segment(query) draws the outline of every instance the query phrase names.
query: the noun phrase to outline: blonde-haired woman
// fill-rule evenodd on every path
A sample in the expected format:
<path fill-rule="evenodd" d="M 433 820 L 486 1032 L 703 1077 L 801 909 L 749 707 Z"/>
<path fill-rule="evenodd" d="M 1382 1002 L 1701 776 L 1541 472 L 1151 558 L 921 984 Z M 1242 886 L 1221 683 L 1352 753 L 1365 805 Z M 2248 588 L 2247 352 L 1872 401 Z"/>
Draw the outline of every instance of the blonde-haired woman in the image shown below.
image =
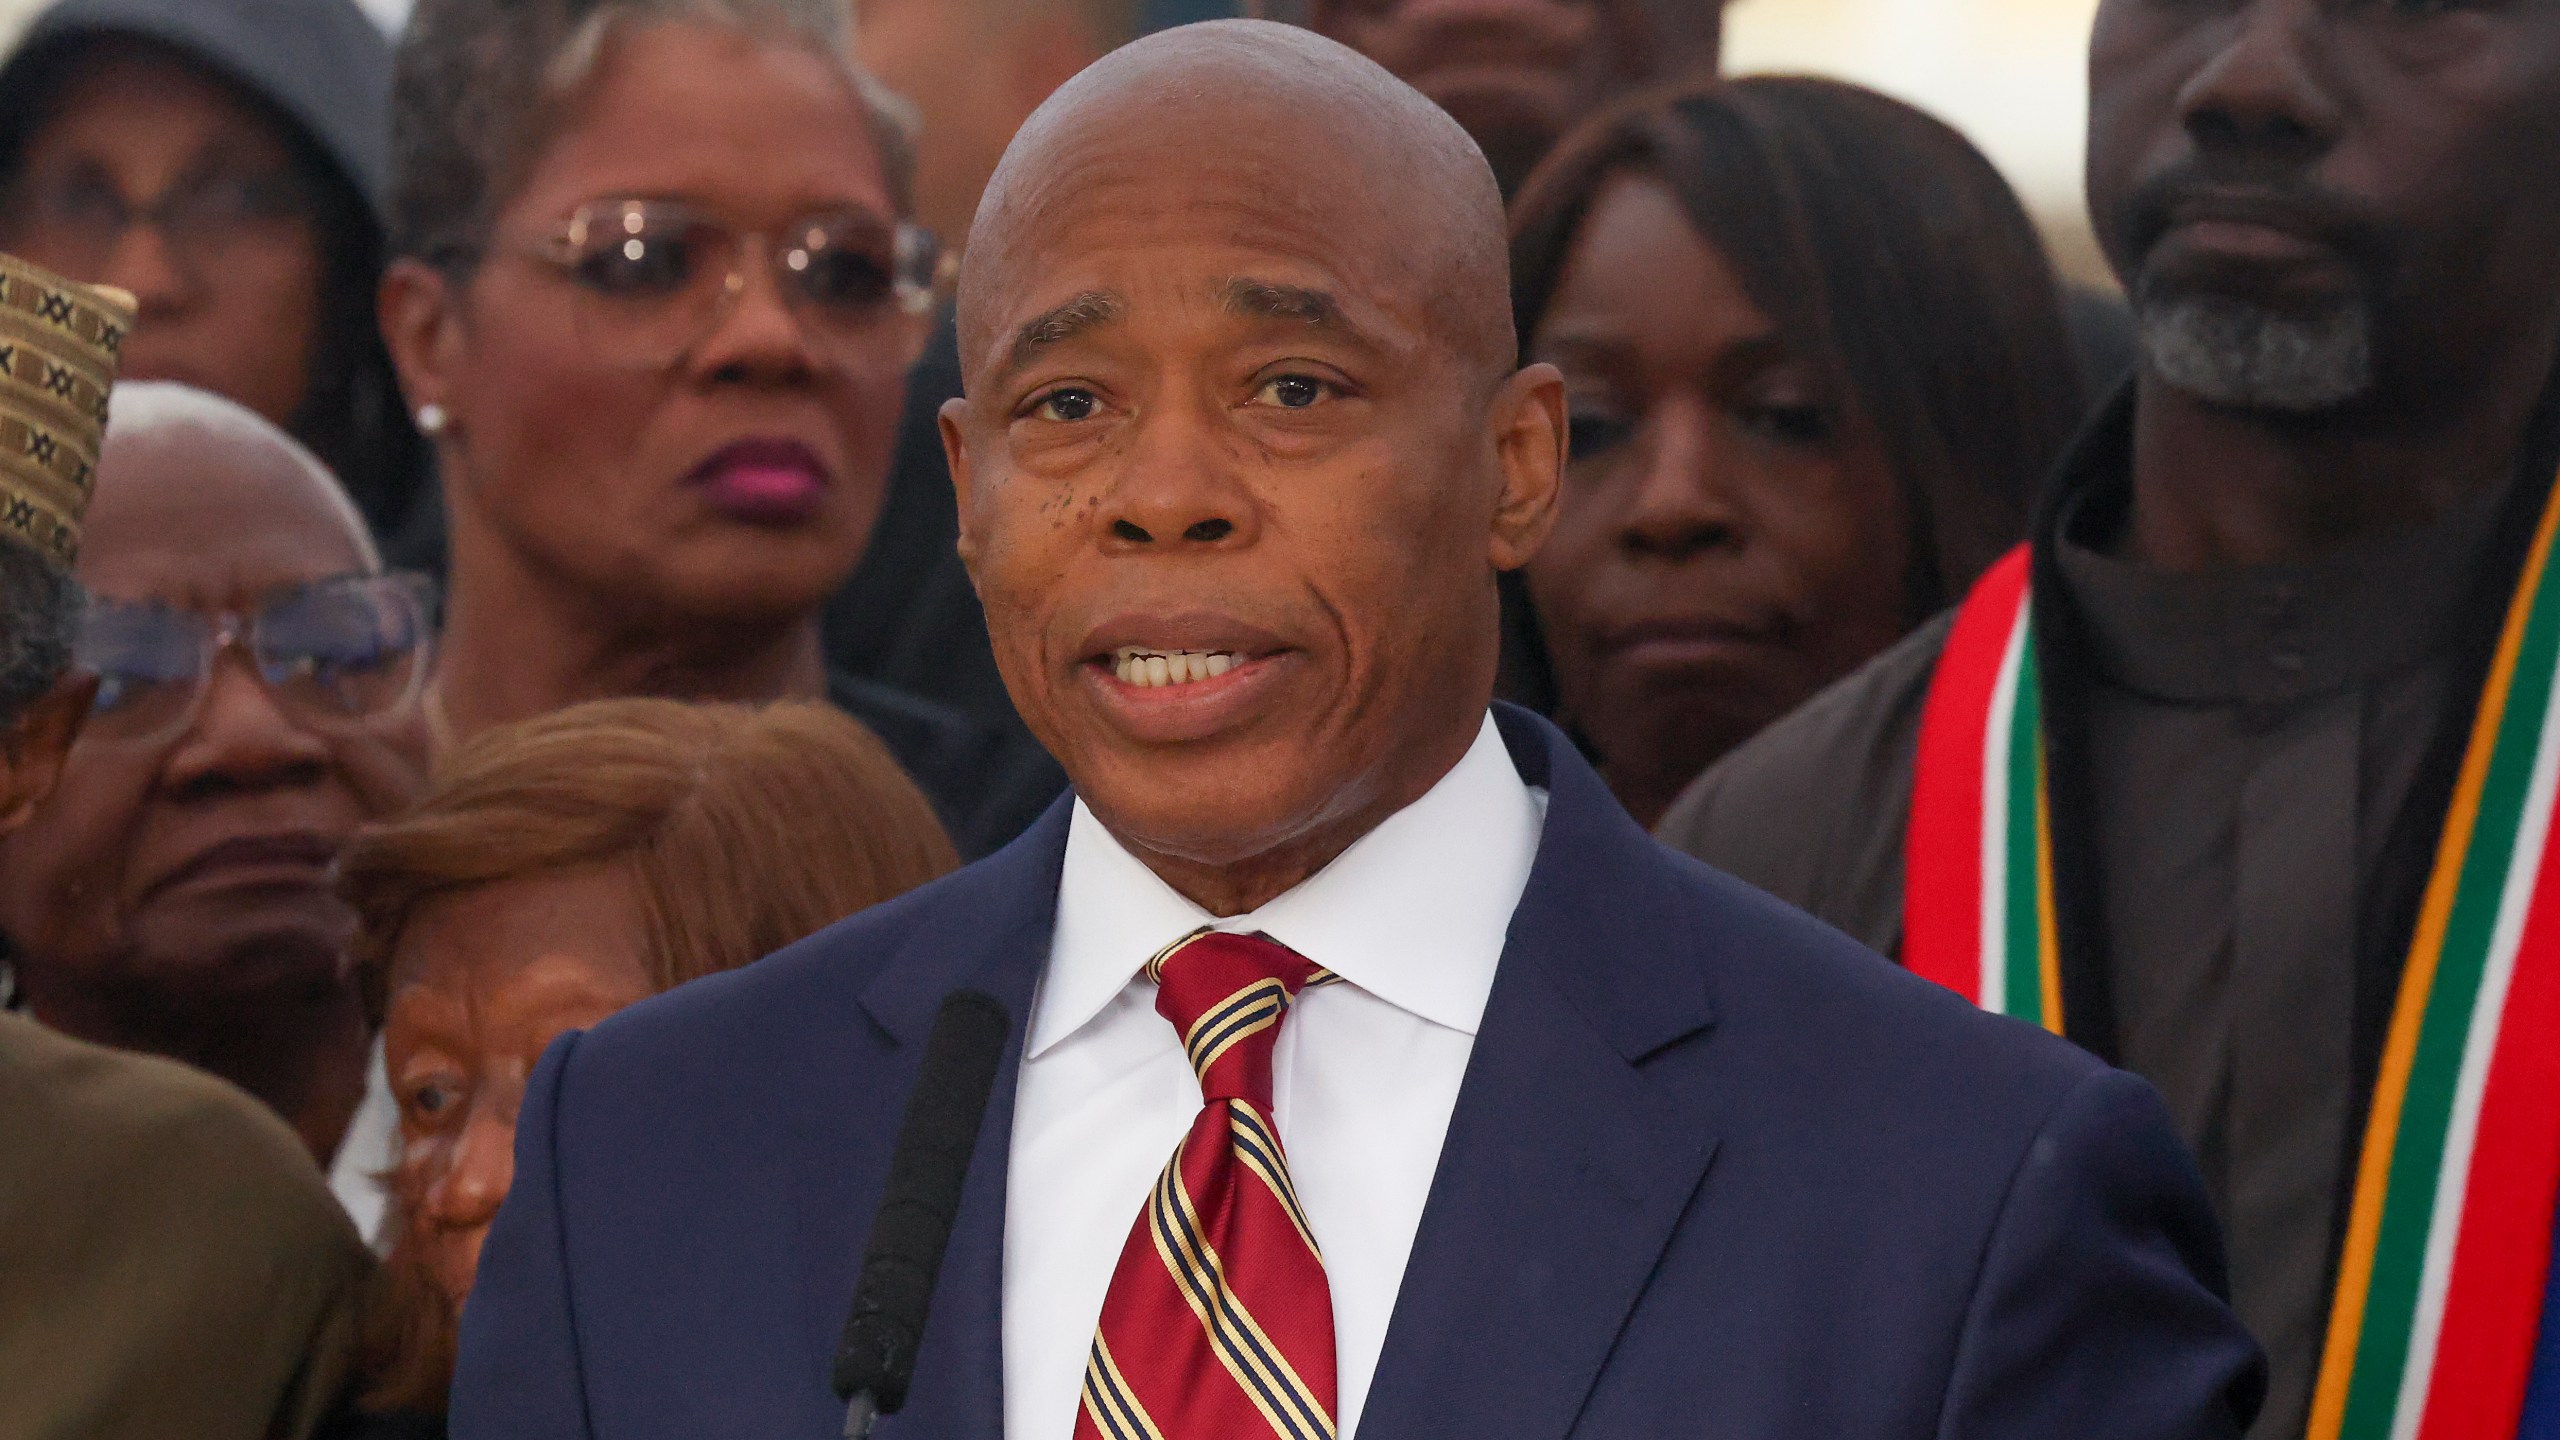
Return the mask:
<path fill-rule="evenodd" d="M 689 980 L 740 965 L 953 869 L 955 853 L 928 803 L 872 734 L 822 703 L 794 701 L 759 709 L 628 698 L 587 703 L 481 734 L 453 754 L 427 797 L 403 817 L 360 833 L 342 860 L 343 889 L 361 917 L 356 959 L 384 1022 L 386 1060 L 401 1119 L 386 1293 L 375 1320 L 369 1409 L 431 1415 L 442 1410 L 456 1321 L 473 1279 L 482 1239 L 511 1181 L 514 1119 L 527 1076 L 551 1039 Z"/>

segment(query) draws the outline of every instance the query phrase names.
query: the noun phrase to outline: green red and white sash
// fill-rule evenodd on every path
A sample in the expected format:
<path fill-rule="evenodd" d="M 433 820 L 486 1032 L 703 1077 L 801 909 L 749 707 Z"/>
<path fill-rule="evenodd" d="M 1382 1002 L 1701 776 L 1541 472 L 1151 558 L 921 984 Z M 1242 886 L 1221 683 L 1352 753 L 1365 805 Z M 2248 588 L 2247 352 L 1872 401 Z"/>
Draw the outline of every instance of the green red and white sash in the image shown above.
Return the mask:
<path fill-rule="evenodd" d="M 1906 861 L 1904 962 L 1912 971 L 1969 997 L 1988 1010 L 2063 1031 L 2039 696 L 2028 594 L 2029 554 L 2021 545 L 1988 570 L 1962 605 L 1938 663 L 1924 709 Z"/>
<path fill-rule="evenodd" d="M 2560 485 L 2553 486 L 2509 609 L 2439 843 L 2388 1034 L 2358 1170 L 2308 1440 L 2515 1440 L 2549 1280 L 2555 1199 L 2560 1197 L 2560 846 L 2548 846 L 2560 776 L 2560 583 L 2550 573 Z M 2022 546 L 1985 575 L 1961 607 L 1924 704 L 1906 855 L 1904 963 L 1989 1009 L 2064 1030 L 2027 550 Z"/>

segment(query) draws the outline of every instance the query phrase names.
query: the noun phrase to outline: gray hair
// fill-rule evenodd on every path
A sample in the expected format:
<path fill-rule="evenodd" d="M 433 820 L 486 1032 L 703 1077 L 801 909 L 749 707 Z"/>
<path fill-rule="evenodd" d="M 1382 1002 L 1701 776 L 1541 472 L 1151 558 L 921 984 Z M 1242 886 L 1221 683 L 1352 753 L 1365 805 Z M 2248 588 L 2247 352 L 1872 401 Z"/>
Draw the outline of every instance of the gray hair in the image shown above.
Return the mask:
<path fill-rule="evenodd" d="M 624 25 L 703 20 L 802 42 L 840 63 L 865 105 L 899 218 L 914 213 L 914 109 L 868 75 L 851 58 L 851 9 L 845 0 L 418 0 L 397 52 L 393 86 L 389 226 L 392 251 L 453 271 L 467 271 L 477 260 L 496 216 L 560 118 L 561 101 L 589 77 L 613 30 Z"/>
<path fill-rule="evenodd" d="M 0 538 L 0 727 L 14 726 L 27 708 L 50 691 L 69 668 L 85 603 L 84 591 L 68 571 L 32 547 L 7 538 Z"/>

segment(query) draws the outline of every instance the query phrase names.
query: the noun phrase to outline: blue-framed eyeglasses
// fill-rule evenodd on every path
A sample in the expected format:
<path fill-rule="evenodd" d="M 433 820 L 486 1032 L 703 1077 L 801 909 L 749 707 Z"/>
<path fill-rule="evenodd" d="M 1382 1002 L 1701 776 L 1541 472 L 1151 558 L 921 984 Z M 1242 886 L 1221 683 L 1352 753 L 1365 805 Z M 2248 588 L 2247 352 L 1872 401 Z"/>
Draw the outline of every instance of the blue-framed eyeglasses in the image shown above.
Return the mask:
<path fill-rule="evenodd" d="M 278 706 L 296 721 L 322 731 L 353 729 L 403 711 L 417 703 L 431 659 L 434 585 L 422 574 L 350 574 L 266 591 L 249 610 L 207 614 L 155 602 L 92 597 L 75 648 L 74 663 L 100 681 L 83 738 L 123 742 L 159 742 L 178 735 L 198 716 L 219 656 L 237 648 Z"/>

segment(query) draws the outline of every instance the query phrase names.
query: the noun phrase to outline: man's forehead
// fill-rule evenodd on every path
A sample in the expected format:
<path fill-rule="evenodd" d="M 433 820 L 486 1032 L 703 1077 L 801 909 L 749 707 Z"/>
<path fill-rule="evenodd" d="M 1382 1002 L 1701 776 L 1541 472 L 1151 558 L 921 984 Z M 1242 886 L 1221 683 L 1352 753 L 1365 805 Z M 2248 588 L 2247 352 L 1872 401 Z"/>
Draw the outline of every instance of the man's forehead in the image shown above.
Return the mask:
<path fill-rule="evenodd" d="M 1190 286 L 1195 298 L 1214 302 L 1216 309 L 1236 319 L 1293 322 L 1315 328 L 1345 330 L 1358 328 L 1335 291 L 1321 284 L 1300 283 L 1233 274 L 1222 279 L 1208 279 Z M 1089 288 L 1039 312 L 1015 330 L 1016 342 L 1042 349 L 1126 318 L 1132 303 L 1122 292 Z"/>
<path fill-rule="evenodd" d="M 1372 184 L 1349 165 L 1257 163 L 1271 158 L 1230 149 L 1157 163 L 1142 151 L 1063 167 L 1028 192 L 982 240 L 973 238 L 964 284 L 1001 292 L 1064 269 L 1101 268 L 1126 263 L 1149 271 L 1175 258 L 1190 276 L 1288 272 L 1321 276 L 1332 286 L 1390 283 L 1394 271 L 1416 268 L 1427 246 L 1414 241 L 1415 228 L 1431 218 L 1380 180 Z"/>
<path fill-rule="evenodd" d="M 978 336 L 964 335 L 971 373 L 1008 372 L 1063 346 L 1132 326 L 1169 322 L 1189 328 L 1222 327 L 1243 334 L 1279 327 L 1305 330 L 1385 354 L 1407 354 L 1429 338 L 1429 297 L 1384 277 L 1306 257 L 1252 252 L 1188 256 L 1133 247 L 1113 253 L 1085 254 L 1057 267 L 1029 266 L 1035 281 L 988 296 Z"/>
<path fill-rule="evenodd" d="M 1504 350 L 1509 334 L 1501 201 L 1490 170 L 1455 121 L 1368 60 L 1305 32 L 1247 22 L 1216 22 L 1141 41 L 1094 65 L 1051 98 L 1008 148 L 979 213 L 960 293 L 964 356 L 977 368 L 1008 355 L 1015 332 L 1088 291 L 1118 296 L 1117 322 L 1155 309 L 1249 300 L 1230 280 L 1267 281 L 1262 320 L 1293 311 L 1304 320 L 1389 330 L 1409 324 L 1421 339 L 1446 330 L 1472 352 Z M 1277 303 L 1290 288 L 1328 294 L 1332 304 Z"/>

